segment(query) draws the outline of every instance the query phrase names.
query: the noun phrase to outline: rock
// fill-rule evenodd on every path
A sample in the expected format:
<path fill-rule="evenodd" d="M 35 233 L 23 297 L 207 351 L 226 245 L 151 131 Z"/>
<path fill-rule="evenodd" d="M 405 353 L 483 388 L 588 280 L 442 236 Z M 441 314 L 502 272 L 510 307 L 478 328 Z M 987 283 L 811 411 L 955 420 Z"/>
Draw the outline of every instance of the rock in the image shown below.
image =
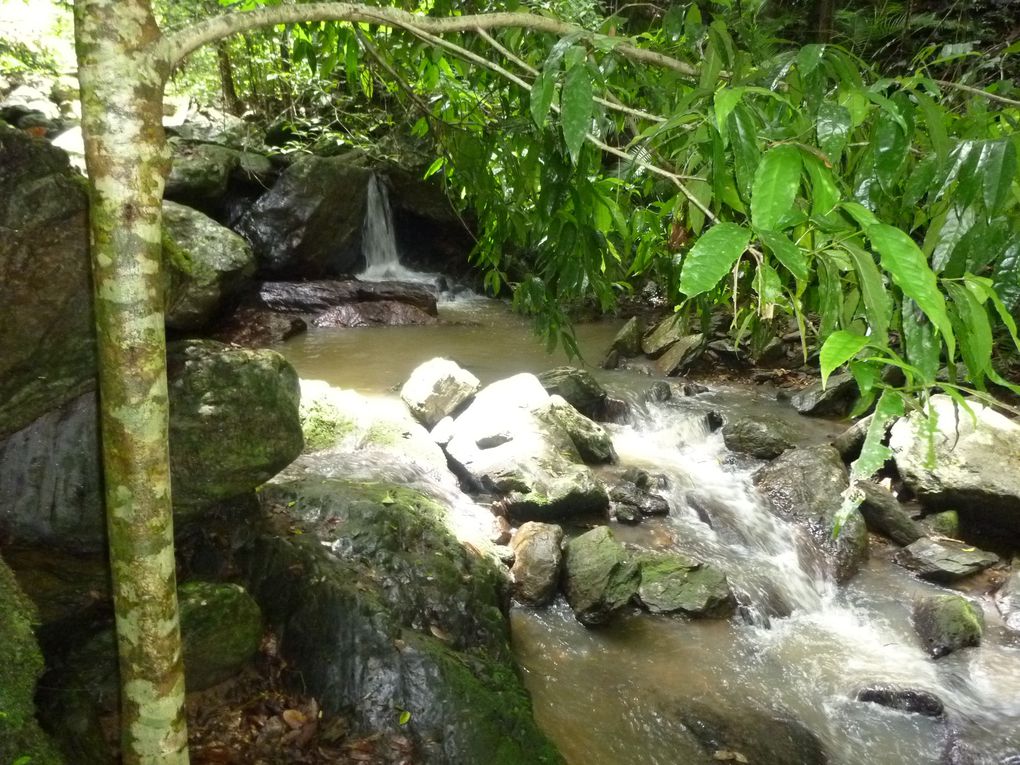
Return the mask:
<path fill-rule="evenodd" d="M 23 428 L 48 411 L 56 409 L 95 386 L 96 364 L 87 225 L 88 203 L 85 181 L 69 167 L 66 155 L 43 140 L 32 139 L 24 133 L 0 124 L 0 228 L 4 233 L 0 238 L 0 319 L 0 440 Z"/>
<path fill-rule="evenodd" d="M 537 377 L 549 395 L 559 395 L 578 411 L 588 417 L 596 420 L 607 397 L 607 393 L 603 387 L 588 371 L 574 367 L 562 366 L 540 373 Z"/>
<path fill-rule="evenodd" d="M 70 165 L 75 168 L 83 174 L 86 173 L 84 140 L 80 126 L 74 126 L 60 133 L 52 139 L 51 144 L 67 153 Z"/>
<path fill-rule="evenodd" d="M 617 456 L 611 437 L 603 427 L 589 419 L 558 395 L 552 395 L 547 406 L 539 411 L 539 418 L 563 429 L 569 436 L 582 460 L 588 464 L 600 464 L 616 462 Z"/>
<path fill-rule="evenodd" d="M 856 700 L 873 703 L 899 711 L 930 717 L 941 717 L 944 713 L 944 705 L 937 695 L 929 691 L 921 689 L 899 687 L 894 685 L 878 684 L 859 689 L 855 695 Z"/>
<path fill-rule="evenodd" d="M 928 509 L 956 509 L 964 523 L 971 522 L 985 526 L 1016 541 L 1020 539 L 1020 425 L 972 399 L 969 403 L 973 415 L 957 408 L 950 396 L 936 395 L 929 400 L 937 418 L 934 439 L 935 462 L 933 468 L 927 465 L 928 441 L 924 433 L 922 419 L 917 412 L 898 421 L 892 428 L 890 442 L 897 468 L 905 483 Z"/>
<path fill-rule="evenodd" d="M 8 94 L 0 104 L 0 118 L 7 120 L 13 120 L 20 116 L 35 113 L 42 115 L 46 120 L 56 121 L 61 117 L 58 106 L 50 99 L 49 95 L 40 90 L 28 85 L 20 85 Z"/>
<path fill-rule="evenodd" d="M 835 540 L 832 533 L 836 516 L 842 505 L 842 492 L 848 487 L 848 474 L 837 451 L 830 446 L 790 449 L 754 474 L 753 480 L 759 490 L 769 501 L 773 512 L 805 529 L 826 570 L 839 582 L 844 582 L 854 575 L 868 555 L 868 537 L 864 520 L 858 511 L 851 512 Z"/>
<path fill-rule="evenodd" d="M 203 690 L 226 680 L 238 673 L 256 654 L 263 635 L 261 612 L 254 600 L 243 588 L 236 584 L 194 581 L 181 584 L 178 591 L 181 616 L 182 641 L 186 676 L 186 687 L 191 691 Z"/>
<path fill-rule="evenodd" d="M 307 324 L 305 320 L 296 316 L 280 314 L 258 306 L 241 306 L 207 332 L 212 339 L 251 348 L 258 348 L 273 345 L 307 331 Z"/>
<path fill-rule="evenodd" d="M 723 440 L 727 448 L 734 452 L 745 453 L 757 458 L 768 460 L 773 459 L 794 446 L 794 435 L 788 425 L 777 418 L 762 416 L 742 417 L 725 424 L 722 429 Z"/>
<path fill-rule="evenodd" d="M 163 202 L 164 221 L 163 250 L 167 276 L 166 325 L 172 329 L 191 330 L 203 327 L 216 314 L 225 299 L 237 293 L 254 274 L 255 264 L 251 249 L 243 239 L 196 210 L 171 202 Z"/>
<path fill-rule="evenodd" d="M 898 552 L 894 558 L 896 563 L 916 573 L 919 577 L 931 581 L 946 583 L 974 574 L 998 562 L 998 557 L 957 540 L 947 539 L 934 540 L 922 537 Z"/>
<path fill-rule="evenodd" d="M 351 303 L 366 303 L 379 301 L 403 303 L 416 308 L 431 316 L 436 316 L 438 312 L 435 293 L 421 285 L 398 282 L 362 282 L 355 280 L 321 280 L 301 282 L 264 282 L 259 289 L 259 299 L 267 307 L 275 311 L 306 314 L 320 314 L 332 308 Z"/>
<path fill-rule="evenodd" d="M 873 418 L 871 414 L 857 421 L 833 439 L 831 443 L 848 465 L 859 457 L 869 428 Z"/>
<path fill-rule="evenodd" d="M 420 493 L 385 483 L 358 483 L 309 473 L 304 479 L 275 481 L 260 494 L 274 524 L 260 531 L 241 552 L 241 566 L 250 588 L 280 638 L 281 652 L 327 713 L 352 712 L 358 727 L 395 732 L 412 740 L 425 762 L 518 764 L 550 764 L 562 762 L 534 722 L 530 702 L 512 662 L 504 613 L 504 580 L 494 564 L 460 546 L 452 532 L 453 518 L 448 511 Z M 407 710 L 411 717 L 401 722 L 398 710 Z M 305 531 L 299 536 L 288 531 L 295 526 Z"/>
<path fill-rule="evenodd" d="M 980 644 L 984 628 L 982 612 L 966 598 L 955 594 L 946 594 L 919 597 L 914 603 L 912 617 L 915 630 L 920 638 L 925 649 L 933 658 L 939 658 L 961 648 Z"/>
<path fill-rule="evenodd" d="M 664 402 L 672 399 L 673 393 L 671 386 L 668 382 L 659 380 L 653 383 L 642 396 L 643 400 L 654 402 Z"/>
<path fill-rule="evenodd" d="M 261 268 L 264 272 L 293 278 L 298 277 L 317 278 L 355 273 L 364 263 L 361 253 L 361 232 L 366 204 L 368 180 L 372 172 L 364 154 L 353 151 L 333 157 L 302 156 L 288 167 L 269 191 L 257 200 L 239 222 L 237 230 L 251 242 Z"/>
<path fill-rule="evenodd" d="M 491 384 L 478 393 L 469 407 L 456 418 L 453 425 L 453 435 L 446 448 L 447 454 L 473 482 L 488 491 L 503 495 L 502 503 L 511 517 L 518 520 L 545 520 L 562 515 L 590 512 L 605 512 L 608 508 L 608 497 L 604 488 L 584 463 L 569 433 L 550 410 L 552 401 L 535 375 L 521 374 Z"/>
<path fill-rule="evenodd" d="M 1020 632 L 1020 561 L 1014 561 L 1013 568 L 1007 579 L 995 595 L 995 603 L 1007 627 L 1016 632 Z"/>
<path fill-rule="evenodd" d="M 201 144 L 178 144 L 175 149 L 171 170 L 166 182 L 165 193 L 166 198 L 186 204 L 202 207 L 218 200 L 225 195 L 230 178 L 240 164 L 240 155 L 238 151 L 221 145 L 205 143 Z"/>
<path fill-rule="evenodd" d="M 4 555 L 14 572 L 20 586 L 36 607 L 38 614 L 37 634 L 43 645 L 61 640 L 64 635 L 80 630 L 82 624 L 90 624 L 108 618 L 111 605 L 109 562 L 106 550 L 90 555 L 72 554 L 50 547 L 12 547 L 4 550 Z"/>
<path fill-rule="evenodd" d="M 615 368 L 620 358 L 626 358 L 636 356 L 641 353 L 641 342 L 644 331 L 644 323 L 636 316 L 630 318 L 618 332 L 611 343 L 606 355 L 606 361 L 602 363 L 602 368 Z M 612 358 L 617 361 L 611 363 L 606 363 Z"/>
<path fill-rule="evenodd" d="M 885 487 L 870 481 L 861 481 L 856 485 L 865 495 L 859 509 L 869 529 L 890 539 L 903 546 L 909 545 L 924 536 L 924 532 L 920 525 L 911 518 L 894 495 Z"/>
<path fill-rule="evenodd" d="M 434 358 L 416 367 L 401 389 L 400 394 L 401 398 L 418 421 L 428 428 L 433 428 L 439 421 L 455 412 L 479 391 L 481 386 L 478 378 L 452 361 L 444 358 Z"/>
<path fill-rule="evenodd" d="M 238 117 L 210 106 L 186 108 L 172 130 L 182 139 L 189 141 L 219 144 L 239 150 L 248 147 L 258 147 L 260 143 L 257 126 Z"/>
<path fill-rule="evenodd" d="M 426 325 L 437 324 L 437 319 L 412 305 L 393 301 L 372 301 L 374 302 L 342 305 L 328 310 L 315 318 L 313 324 L 318 327 L 349 327 Z"/>
<path fill-rule="evenodd" d="M 700 333 L 684 336 L 674 343 L 658 358 L 656 365 L 660 373 L 669 376 L 685 372 L 689 365 L 695 361 L 702 351 L 704 343 L 704 335 Z"/>
<path fill-rule="evenodd" d="M 657 324 L 642 340 L 641 348 L 645 354 L 654 358 L 659 356 L 671 346 L 685 336 L 685 323 L 677 313 L 667 317 Z"/>
<path fill-rule="evenodd" d="M 564 567 L 564 589 L 567 600 L 578 620 L 586 626 L 591 627 L 606 623 L 614 614 L 625 606 L 637 592 L 641 580 L 639 567 L 622 545 L 616 540 L 608 527 L 600 526 L 569 541 L 565 546 Z"/>
<path fill-rule="evenodd" d="M 714 567 L 674 554 L 645 554 L 638 559 L 641 577 L 638 598 L 643 607 L 653 613 L 670 613 L 681 611 L 692 616 L 728 616 L 735 609 L 735 601 L 724 574 Z"/>
<path fill-rule="evenodd" d="M 668 501 L 660 495 L 650 491 L 647 484 L 642 487 L 635 482 L 629 481 L 625 477 L 621 482 L 612 486 L 609 491 L 611 512 L 618 521 L 629 523 L 637 523 L 644 517 L 669 515 L 670 509 Z"/>
<path fill-rule="evenodd" d="M 249 492 L 276 474 L 302 451 L 303 439 L 298 411 L 299 397 L 298 378 L 293 368 L 278 352 L 233 348 L 210 341 L 191 341 L 168 346 L 168 367 L 170 375 L 170 449 L 175 510 L 182 514 L 207 508 L 215 502 Z"/>
<path fill-rule="evenodd" d="M 921 520 L 924 527 L 929 530 L 932 535 L 953 538 L 959 538 L 960 534 L 959 514 L 954 510 L 946 510 L 944 511 L 925 516 Z"/>
<path fill-rule="evenodd" d="M 515 554 L 515 561 L 511 570 L 514 594 L 518 599 L 527 604 L 537 606 L 544 605 L 551 601 L 555 594 L 559 581 L 562 556 L 563 529 L 556 525 L 533 522 L 527 522 L 521 526 L 511 540 L 511 547 Z"/>
<path fill-rule="evenodd" d="M 824 388 L 820 380 L 793 395 L 790 400 L 794 408 L 802 414 L 816 416 L 843 416 L 848 413 L 858 395 L 857 383 L 850 373 L 830 375 Z"/>
<path fill-rule="evenodd" d="M 0 558 L 0 678 L 0 763 L 31 763 L 35 765 L 58 765 L 64 761 L 36 721 L 35 697 L 36 683 L 44 668 L 43 659 L 33 633 L 37 617 L 34 607 L 18 586 L 10 569 Z"/>

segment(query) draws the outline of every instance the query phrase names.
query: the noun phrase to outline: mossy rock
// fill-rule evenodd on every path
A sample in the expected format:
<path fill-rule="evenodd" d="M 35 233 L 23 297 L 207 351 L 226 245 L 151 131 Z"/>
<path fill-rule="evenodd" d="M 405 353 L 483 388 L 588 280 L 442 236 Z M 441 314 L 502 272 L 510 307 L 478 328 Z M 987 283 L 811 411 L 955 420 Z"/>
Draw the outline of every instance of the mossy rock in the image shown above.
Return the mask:
<path fill-rule="evenodd" d="M 34 700 L 37 680 L 43 670 L 43 659 L 33 632 L 33 625 L 37 619 L 34 607 L 20 589 L 9 567 L 0 558 L 0 763 L 26 762 L 32 765 L 49 765 L 63 762 L 54 745 L 38 725 Z"/>
<path fill-rule="evenodd" d="M 606 623 L 614 614 L 625 606 L 637 592 L 641 581 L 639 567 L 627 550 L 617 541 L 608 526 L 600 526 L 569 541 L 564 549 L 564 588 L 567 599 L 577 619 L 586 626 L 595 626 Z"/>
<path fill-rule="evenodd" d="M 194 581 L 182 584 L 178 589 L 181 614 L 183 651 L 185 659 L 186 685 L 189 691 L 202 690 L 232 677 L 256 654 L 263 634 L 261 611 L 252 597 L 237 584 Z"/>
<path fill-rule="evenodd" d="M 963 596 L 950 594 L 921 597 L 915 602 L 913 609 L 913 621 L 915 629 L 928 653 L 934 658 L 939 658 L 961 648 L 979 645 L 983 636 L 984 620 L 980 609 Z"/>
<path fill-rule="evenodd" d="M 644 554 L 638 560 L 641 573 L 641 582 L 638 592 L 638 597 L 642 605 L 653 613 L 665 613 L 682 612 L 692 616 L 727 616 L 734 611 L 735 601 L 724 573 L 712 566 L 695 561 L 680 555 L 668 554 Z"/>

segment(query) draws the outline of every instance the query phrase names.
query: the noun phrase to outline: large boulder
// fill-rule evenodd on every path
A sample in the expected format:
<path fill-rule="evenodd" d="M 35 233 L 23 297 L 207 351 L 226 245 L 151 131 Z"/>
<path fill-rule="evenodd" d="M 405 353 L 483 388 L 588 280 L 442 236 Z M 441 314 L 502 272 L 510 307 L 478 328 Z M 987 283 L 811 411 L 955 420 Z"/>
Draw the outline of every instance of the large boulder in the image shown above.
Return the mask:
<path fill-rule="evenodd" d="M 275 311 L 312 315 L 319 315 L 333 308 L 349 304 L 366 304 L 374 302 L 392 302 L 405 304 L 433 317 L 438 313 L 436 293 L 422 285 L 402 282 L 364 282 L 356 280 L 314 280 L 301 282 L 266 282 L 260 285 L 258 292 L 259 302 Z"/>
<path fill-rule="evenodd" d="M 88 252 L 88 202 L 85 181 L 69 168 L 66 154 L 47 143 L 0 124 L 0 307 L 0 432 L 0 440 L 21 429 L 43 414 L 62 405 L 95 386 L 95 345 L 91 303 L 91 276 Z"/>
<path fill-rule="evenodd" d="M 734 452 L 745 453 L 757 458 L 769 460 L 777 457 L 785 451 L 793 447 L 795 438 L 791 427 L 778 418 L 758 415 L 740 417 L 727 422 L 722 429 L 723 440 L 727 448 Z"/>
<path fill-rule="evenodd" d="M 642 606 L 652 613 L 665 613 L 682 612 L 691 616 L 728 616 L 735 609 L 735 601 L 725 575 L 714 567 L 676 554 L 660 553 L 642 555 L 639 559 L 641 580 L 637 595 Z"/>
<path fill-rule="evenodd" d="M 414 741 L 427 763 L 557 763 L 561 760 L 534 723 L 530 702 L 512 662 L 505 614 L 504 579 L 492 563 L 457 543 L 448 511 L 420 493 L 385 483 L 359 483 L 309 474 L 302 479 L 273 481 L 260 495 L 273 520 L 242 550 L 241 565 L 250 588 L 279 636 L 282 653 L 326 712 L 353 711 L 357 724 L 371 730 L 398 732 Z"/>
<path fill-rule="evenodd" d="M 43 670 L 43 659 L 33 633 L 33 627 L 38 617 L 32 604 L 19 588 L 10 568 L 0 558 L 0 763 L 30 763 L 34 765 L 57 765 L 64 762 L 49 739 L 38 726 L 35 715 L 35 696 L 36 682 Z"/>
<path fill-rule="evenodd" d="M 788 450 L 778 458 L 754 473 L 753 480 L 758 489 L 769 501 L 771 508 L 781 517 L 805 529 L 823 568 L 839 582 L 849 580 L 868 556 L 867 528 L 859 512 L 852 511 L 837 536 L 833 537 L 833 530 L 842 502 L 842 493 L 848 486 L 848 474 L 839 454 L 831 445 Z"/>
<path fill-rule="evenodd" d="M 656 367 L 662 375 L 671 376 L 685 372 L 690 365 L 694 363 L 700 355 L 704 346 L 705 335 L 700 333 L 685 335 L 668 347 L 656 361 Z"/>
<path fill-rule="evenodd" d="M 520 374 L 486 386 L 451 425 L 451 437 L 446 447 L 447 454 L 474 483 L 488 491 L 503 495 L 502 501 L 508 513 L 515 518 L 541 520 L 564 515 L 588 512 L 603 512 L 609 508 L 607 492 L 583 461 L 568 431 L 549 412 L 551 398 L 534 375 Z"/>
<path fill-rule="evenodd" d="M 548 393 L 560 396 L 578 411 L 590 418 L 599 419 L 608 394 L 603 387 L 590 372 L 576 367 L 562 366 L 539 373 L 538 378 Z"/>
<path fill-rule="evenodd" d="M 997 556 L 957 540 L 920 538 L 898 552 L 893 560 L 909 570 L 916 572 L 919 577 L 932 581 L 946 583 L 972 575 L 998 562 Z"/>
<path fill-rule="evenodd" d="M 562 558 L 563 529 L 556 525 L 532 522 L 522 524 L 510 542 L 516 557 L 511 572 L 514 595 L 521 601 L 530 605 L 544 605 L 554 598 L 559 582 Z"/>
<path fill-rule="evenodd" d="M 929 655 L 937 659 L 961 648 L 979 645 L 983 636 L 984 622 L 981 610 L 966 598 L 956 594 L 942 594 L 918 597 L 913 606 L 912 618 L 915 629 Z"/>
<path fill-rule="evenodd" d="M 654 357 L 658 357 L 674 344 L 681 340 L 687 334 L 685 323 L 679 313 L 667 317 L 661 321 L 649 332 L 644 337 L 641 344 L 641 348 L 645 354 Z"/>
<path fill-rule="evenodd" d="M 579 622 L 590 627 L 606 623 L 636 595 L 641 581 L 640 568 L 634 558 L 615 538 L 611 530 L 605 526 L 600 526 L 569 541 L 565 546 L 563 584 L 567 600 Z"/>
<path fill-rule="evenodd" d="M 847 414 L 858 395 L 858 386 L 852 375 L 847 373 L 830 376 L 824 385 L 819 380 L 791 396 L 790 402 L 795 409 L 802 414 L 816 416 L 842 416 Z"/>
<path fill-rule="evenodd" d="M 962 522 L 986 526 L 1015 540 L 1020 540 L 1020 424 L 975 401 L 969 401 L 970 412 L 959 407 L 949 396 L 937 395 L 929 399 L 935 417 L 934 464 L 927 462 L 929 443 L 923 415 L 915 413 L 897 422 L 892 428 L 890 442 L 897 468 L 904 481 L 926 507 L 937 509 L 957 509 Z"/>
<path fill-rule="evenodd" d="M 602 426 L 587 417 L 558 395 L 551 395 L 548 405 L 537 411 L 539 419 L 553 427 L 558 427 L 567 433 L 583 461 L 588 464 L 599 464 L 615 462 L 617 457 L 611 436 Z"/>
<path fill-rule="evenodd" d="M 179 144 L 174 153 L 171 170 L 166 182 L 165 196 L 170 199 L 194 206 L 204 207 L 219 200 L 226 193 L 230 177 L 240 165 L 240 152 L 222 145 L 202 143 L 203 144 Z"/>
<path fill-rule="evenodd" d="M 320 277 L 354 273 L 362 268 L 361 234 L 367 199 L 367 183 L 372 172 L 367 157 L 358 151 L 332 157 L 303 156 L 284 171 L 273 187 L 257 201 L 239 222 L 238 229 L 252 244 L 261 269 L 266 273 L 290 277 Z"/>
<path fill-rule="evenodd" d="M 478 378 L 449 359 L 441 358 L 434 358 L 418 366 L 412 373 L 401 389 L 400 394 L 401 398 L 418 421 L 428 428 L 432 428 L 445 417 L 451 415 L 471 398 L 481 387 Z"/>
<path fill-rule="evenodd" d="M 216 314 L 225 299 L 237 293 L 255 273 L 254 257 L 249 246 L 241 237 L 194 209 L 168 201 L 163 204 L 164 225 L 163 234 L 163 252 L 167 275 L 166 324 L 173 329 L 190 330 L 201 328 Z"/>

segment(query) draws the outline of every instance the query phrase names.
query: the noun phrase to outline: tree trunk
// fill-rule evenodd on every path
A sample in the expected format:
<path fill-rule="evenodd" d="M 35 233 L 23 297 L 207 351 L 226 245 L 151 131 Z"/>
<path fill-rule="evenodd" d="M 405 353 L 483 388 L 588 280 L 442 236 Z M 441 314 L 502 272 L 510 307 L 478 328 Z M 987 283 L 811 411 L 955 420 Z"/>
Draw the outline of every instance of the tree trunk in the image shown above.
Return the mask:
<path fill-rule="evenodd" d="M 75 5 L 76 35 L 82 103 L 82 123 L 90 185 L 91 250 L 99 356 L 99 378 L 105 494 L 121 685 L 122 759 L 128 765 L 182 765 L 188 763 L 186 726 L 183 712 L 184 682 L 177 607 L 168 446 L 168 407 L 161 265 L 161 202 L 169 154 L 162 127 L 162 94 L 167 70 L 151 53 L 159 34 L 147 0 L 78 0 Z"/>
<path fill-rule="evenodd" d="M 828 43 L 832 40 L 834 33 L 835 0 L 815 0 L 812 16 L 812 24 L 814 35 L 814 41 L 817 43 Z"/>
<path fill-rule="evenodd" d="M 228 46 L 225 40 L 221 40 L 216 45 L 217 60 L 223 98 L 227 111 L 236 116 L 240 116 L 244 110 L 237 93 L 233 73 L 233 67 L 230 59 Z"/>

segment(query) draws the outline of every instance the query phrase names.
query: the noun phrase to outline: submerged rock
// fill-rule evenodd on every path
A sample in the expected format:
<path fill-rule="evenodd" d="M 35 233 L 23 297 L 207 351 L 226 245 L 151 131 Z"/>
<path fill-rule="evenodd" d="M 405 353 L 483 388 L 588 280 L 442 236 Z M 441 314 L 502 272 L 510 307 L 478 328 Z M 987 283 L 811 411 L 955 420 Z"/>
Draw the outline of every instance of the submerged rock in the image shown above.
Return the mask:
<path fill-rule="evenodd" d="M 666 613 L 681 612 L 693 616 L 728 616 L 735 609 L 735 601 L 724 573 L 713 567 L 676 554 L 645 554 L 638 558 L 641 580 L 638 592 L 638 598 L 642 606 L 652 613 Z"/>
<path fill-rule="evenodd" d="M 242 566 L 251 590 L 280 636 L 281 651 L 326 712 L 353 711 L 357 725 L 370 730 L 397 732 L 413 740 L 429 763 L 558 763 L 562 761 L 534 723 L 530 702 L 512 663 L 505 613 L 504 579 L 493 564 L 462 547 L 453 535 L 450 512 L 418 492 L 385 483 L 359 483 L 309 474 L 304 478 L 272 483 L 260 494 L 274 521 L 242 550 Z"/>
<path fill-rule="evenodd" d="M 909 688 L 885 684 L 877 684 L 858 690 L 855 695 L 856 700 L 873 703 L 896 710 L 929 717 L 941 717 L 944 713 L 944 704 L 935 693 L 921 689 Z"/>
<path fill-rule="evenodd" d="M 898 552 L 894 558 L 898 564 L 916 573 L 921 578 L 937 582 L 950 582 L 978 572 L 998 562 L 998 557 L 961 541 L 949 539 L 934 540 L 922 537 Z"/>
<path fill-rule="evenodd" d="M 858 395 L 858 385 L 850 373 L 830 375 L 825 386 L 819 381 L 794 394 L 790 400 L 794 408 L 802 414 L 816 416 L 842 416 L 847 414 Z"/>
<path fill-rule="evenodd" d="M 870 481 L 861 481 L 856 485 L 865 495 L 859 509 L 869 529 L 905 546 L 909 545 L 924 536 L 924 531 L 920 525 L 911 518 L 895 496 L 885 487 Z"/>
<path fill-rule="evenodd" d="M 400 396 L 416 419 L 429 429 L 433 428 L 444 418 L 453 414 L 473 396 L 477 393 L 481 386 L 477 377 L 454 362 L 444 358 L 434 358 L 416 367 L 401 389 Z"/>
<path fill-rule="evenodd" d="M 773 459 L 794 446 L 794 435 L 788 425 L 777 418 L 761 416 L 741 417 L 725 424 L 722 429 L 722 433 L 725 445 L 731 451 L 748 454 L 759 459 Z"/>
<path fill-rule="evenodd" d="M 904 481 L 926 507 L 937 509 L 957 509 L 962 521 L 980 524 L 1013 540 L 1020 540 L 1020 425 L 976 401 L 968 401 L 972 414 L 958 407 L 949 396 L 935 395 L 929 401 L 937 417 L 934 439 L 935 461 L 933 467 L 928 464 L 928 442 L 922 416 L 917 412 L 898 421 L 892 428 L 890 442 L 897 468 Z"/>
<path fill-rule="evenodd" d="M 618 542 L 608 527 L 600 526 L 569 541 L 565 547 L 563 584 L 567 600 L 578 620 L 587 627 L 603 625 L 617 612 L 625 606 L 637 592 L 641 579 L 639 566 L 623 546 Z"/>
<path fill-rule="evenodd" d="M 637 523 L 645 517 L 669 515 L 670 510 L 669 502 L 662 496 L 650 490 L 648 480 L 642 484 L 635 481 L 628 480 L 628 476 L 624 475 L 619 483 L 613 484 L 609 490 L 611 514 L 620 522 L 631 523 Z"/>
<path fill-rule="evenodd" d="M 585 370 L 569 366 L 561 366 L 539 373 L 538 379 L 549 395 L 558 395 L 586 417 L 599 420 L 601 412 L 608 394 L 601 384 L 590 373 Z"/>
<path fill-rule="evenodd" d="M 58 765 L 65 761 L 58 754 L 52 742 L 40 728 L 36 720 L 35 697 L 37 679 L 43 672 L 43 659 L 33 633 L 33 626 L 38 618 L 32 604 L 19 588 L 10 569 L 0 558 L 0 669 L 0 763 L 30 763 L 34 765 Z"/>
<path fill-rule="evenodd" d="M 524 603 L 537 606 L 550 602 L 556 593 L 561 571 L 563 531 L 560 526 L 528 521 L 521 526 L 511 540 L 511 546 L 516 556 L 511 572 L 514 595 Z"/>
<path fill-rule="evenodd" d="M 854 575 L 868 555 L 867 528 L 859 511 L 853 511 L 846 520 L 838 536 L 833 537 L 834 524 L 842 503 L 842 492 L 848 487 L 848 474 L 838 452 L 828 445 L 789 450 L 754 474 L 753 480 L 758 489 L 768 500 L 774 512 L 802 527 L 807 531 L 814 548 L 824 562 L 824 566 L 838 582 L 844 582 Z"/>
<path fill-rule="evenodd" d="M 400 302 L 383 300 L 361 303 L 340 305 L 326 311 L 316 317 L 312 323 L 317 327 L 337 327 L 404 326 L 413 325 L 418 326 L 435 324 L 439 321 L 433 316 L 412 305 Z"/>
<path fill-rule="evenodd" d="M 919 597 L 914 603 L 912 617 L 915 630 L 920 638 L 925 649 L 932 657 L 937 659 L 961 648 L 979 645 L 982 639 L 984 624 L 981 610 L 963 596 L 952 594 Z"/>

